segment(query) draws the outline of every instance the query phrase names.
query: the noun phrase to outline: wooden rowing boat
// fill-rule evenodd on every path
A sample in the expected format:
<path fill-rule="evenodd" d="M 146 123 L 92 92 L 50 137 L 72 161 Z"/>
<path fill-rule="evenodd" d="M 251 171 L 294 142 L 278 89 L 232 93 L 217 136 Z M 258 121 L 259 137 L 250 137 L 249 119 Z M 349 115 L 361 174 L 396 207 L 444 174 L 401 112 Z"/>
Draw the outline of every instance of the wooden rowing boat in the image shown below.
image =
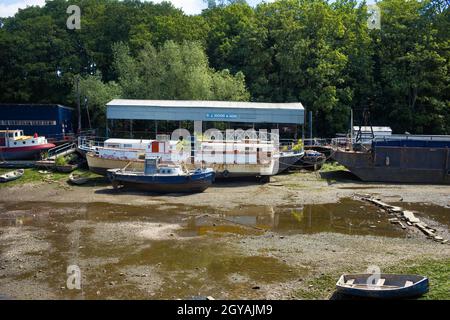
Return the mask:
<path fill-rule="evenodd" d="M 0 175 L 0 182 L 7 182 L 12 181 L 18 179 L 22 177 L 24 173 L 24 169 L 20 169 L 12 171 L 6 173 L 2 175 Z"/>
<path fill-rule="evenodd" d="M 385 274 L 379 274 L 379 278 L 374 276 L 374 274 L 345 274 L 347 275 L 342 275 L 336 284 L 337 291 L 342 294 L 350 296 L 383 299 L 394 299 L 418 297 L 428 292 L 429 283 L 427 278 L 423 276 L 415 275 Z"/>

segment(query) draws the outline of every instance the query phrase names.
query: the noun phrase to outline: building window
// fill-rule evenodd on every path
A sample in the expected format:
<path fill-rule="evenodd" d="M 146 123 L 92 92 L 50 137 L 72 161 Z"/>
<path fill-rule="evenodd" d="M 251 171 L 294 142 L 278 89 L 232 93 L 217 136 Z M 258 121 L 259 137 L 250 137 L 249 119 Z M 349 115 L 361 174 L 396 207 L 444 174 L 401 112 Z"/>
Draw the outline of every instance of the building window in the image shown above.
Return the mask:
<path fill-rule="evenodd" d="M 0 120 L 0 125 L 5 126 L 40 126 L 57 125 L 56 121 L 52 120 Z"/>

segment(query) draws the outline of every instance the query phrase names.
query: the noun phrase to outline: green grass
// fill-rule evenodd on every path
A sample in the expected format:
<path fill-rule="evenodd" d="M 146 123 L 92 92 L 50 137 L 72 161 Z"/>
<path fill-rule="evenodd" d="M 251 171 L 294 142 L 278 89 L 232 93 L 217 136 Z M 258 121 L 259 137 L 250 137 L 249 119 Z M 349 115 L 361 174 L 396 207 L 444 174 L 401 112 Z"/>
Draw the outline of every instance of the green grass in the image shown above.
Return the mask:
<path fill-rule="evenodd" d="M 35 183 L 46 182 L 43 180 L 62 181 L 67 180 L 70 174 L 71 173 L 65 173 L 55 172 L 47 170 L 50 173 L 46 174 L 42 174 L 37 171 L 42 169 L 37 169 L 31 168 L 33 169 L 25 169 L 24 175 L 20 178 L 16 180 L 5 183 L 0 183 L 0 188 L 16 186 L 31 183 Z M 87 170 L 81 170 L 77 169 L 72 173 L 87 174 L 91 177 L 97 177 L 97 175 L 86 171 Z M 17 169 L 0 169 L 0 174 L 12 171 Z"/>
<path fill-rule="evenodd" d="M 321 172 L 339 171 L 340 170 L 348 171 L 345 167 L 341 165 L 336 162 L 328 162 L 324 163 L 320 171 Z"/>
<path fill-rule="evenodd" d="M 386 269 L 386 272 L 393 273 L 415 274 L 427 276 L 430 282 L 430 291 L 419 299 L 430 300 L 435 300 L 450 299 L 450 259 L 443 260 L 428 260 L 417 262 L 412 262 L 408 265 L 396 266 Z"/>
<path fill-rule="evenodd" d="M 450 299 L 450 259 L 445 259 L 441 260 L 432 260 L 410 261 L 403 262 L 402 264 L 389 267 L 382 270 L 382 272 L 391 273 L 424 275 L 429 278 L 430 284 L 429 292 L 420 298 L 422 300 L 446 300 Z M 328 299 L 334 291 L 336 282 L 341 274 L 325 274 L 307 281 L 306 286 L 309 288 L 297 290 L 294 295 L 300 299 Z"/>

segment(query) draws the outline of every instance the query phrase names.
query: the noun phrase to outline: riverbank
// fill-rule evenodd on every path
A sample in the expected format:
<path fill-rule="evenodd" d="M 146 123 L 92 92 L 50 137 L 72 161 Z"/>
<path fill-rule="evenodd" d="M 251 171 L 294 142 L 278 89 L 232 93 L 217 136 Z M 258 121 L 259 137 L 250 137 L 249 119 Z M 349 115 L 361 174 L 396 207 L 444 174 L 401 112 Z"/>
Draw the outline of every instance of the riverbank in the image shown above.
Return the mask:
<path fill-rule="evenodd" d="M 431 186 L 368 184 L 352 180 L 347 171 L 325 171 L 320 173 L 302 172 L 272 177 L 270 183 L 262 184 L 256 181 L 219 182 L 202 194 L 186 195 L 153 195 L 130 190 L 115 191 L 101 177 L 94 177 L 87 186 L 74 186 L 67 184 L 65 175 L 43 176 L 0 188 L 0 294 L 13 298 L 38 299 L 167 299 L 212 296 L 218 299 L 335 299 L 334 286 L 341 273 L 364 272 L 371 265 L 378 265 L 382 271 L 421 273 L 430 277 L 430 293 L 423 298 L 449 299 L 448 277 L 450 256 L 450 245 L 429 240 L 421 233 L 409 233 L 388 221 L 389 216 L 379 208 L 352 198 L 357 194 L 370 194 L 392 203 L 421 211 L 420 218 L 439 230 L 447 237 L 450 224 L 450 186 Z M 82 275 L 82 290 L 67 290 L 66 285 L 66 268 L 70 265 L 79 265 Z"/>

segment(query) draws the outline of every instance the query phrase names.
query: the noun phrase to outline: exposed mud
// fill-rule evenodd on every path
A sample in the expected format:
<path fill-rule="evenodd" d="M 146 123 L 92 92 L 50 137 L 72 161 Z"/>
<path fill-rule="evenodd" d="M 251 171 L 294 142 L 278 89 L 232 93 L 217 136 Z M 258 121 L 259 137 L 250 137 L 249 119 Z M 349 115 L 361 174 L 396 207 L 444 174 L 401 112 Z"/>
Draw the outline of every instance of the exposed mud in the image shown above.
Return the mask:
<path fill-rule="evenodd" d="M 152 195 L 135 191 L 115 192 L 106 183 L 63 190 L 52 184 L 28 185 L 0 189 L 0 295 L 12 298 L 39 299 L 167 299 L 206 296 L 228 299 L 288 299 L 294 297 L 294 292 L 308 290 L 307 280 L 323 275 L 365 271 L 370 264 L 383 268 L 413 260 L 450 258 L 450 246 L 429 240 L 421 233 L 408 233 L 388 221 L 389 216 L 377 207 L 351 198 L 355 194 L 373 194 L 387 202 L 417 211 L 420 218 L 448 235 L 450 220 L 450 186 L 381 185 L 365 184 L 350 180 L 324 179 L 313 173 L 276 176 L 266 185 L 254 181 L 220 183 L 208 189 L 205 193 L 193 195 Z M 72 264 L 81 269 L 81 290 L 70 290 L 67 286 L 67 268 Z"/>

